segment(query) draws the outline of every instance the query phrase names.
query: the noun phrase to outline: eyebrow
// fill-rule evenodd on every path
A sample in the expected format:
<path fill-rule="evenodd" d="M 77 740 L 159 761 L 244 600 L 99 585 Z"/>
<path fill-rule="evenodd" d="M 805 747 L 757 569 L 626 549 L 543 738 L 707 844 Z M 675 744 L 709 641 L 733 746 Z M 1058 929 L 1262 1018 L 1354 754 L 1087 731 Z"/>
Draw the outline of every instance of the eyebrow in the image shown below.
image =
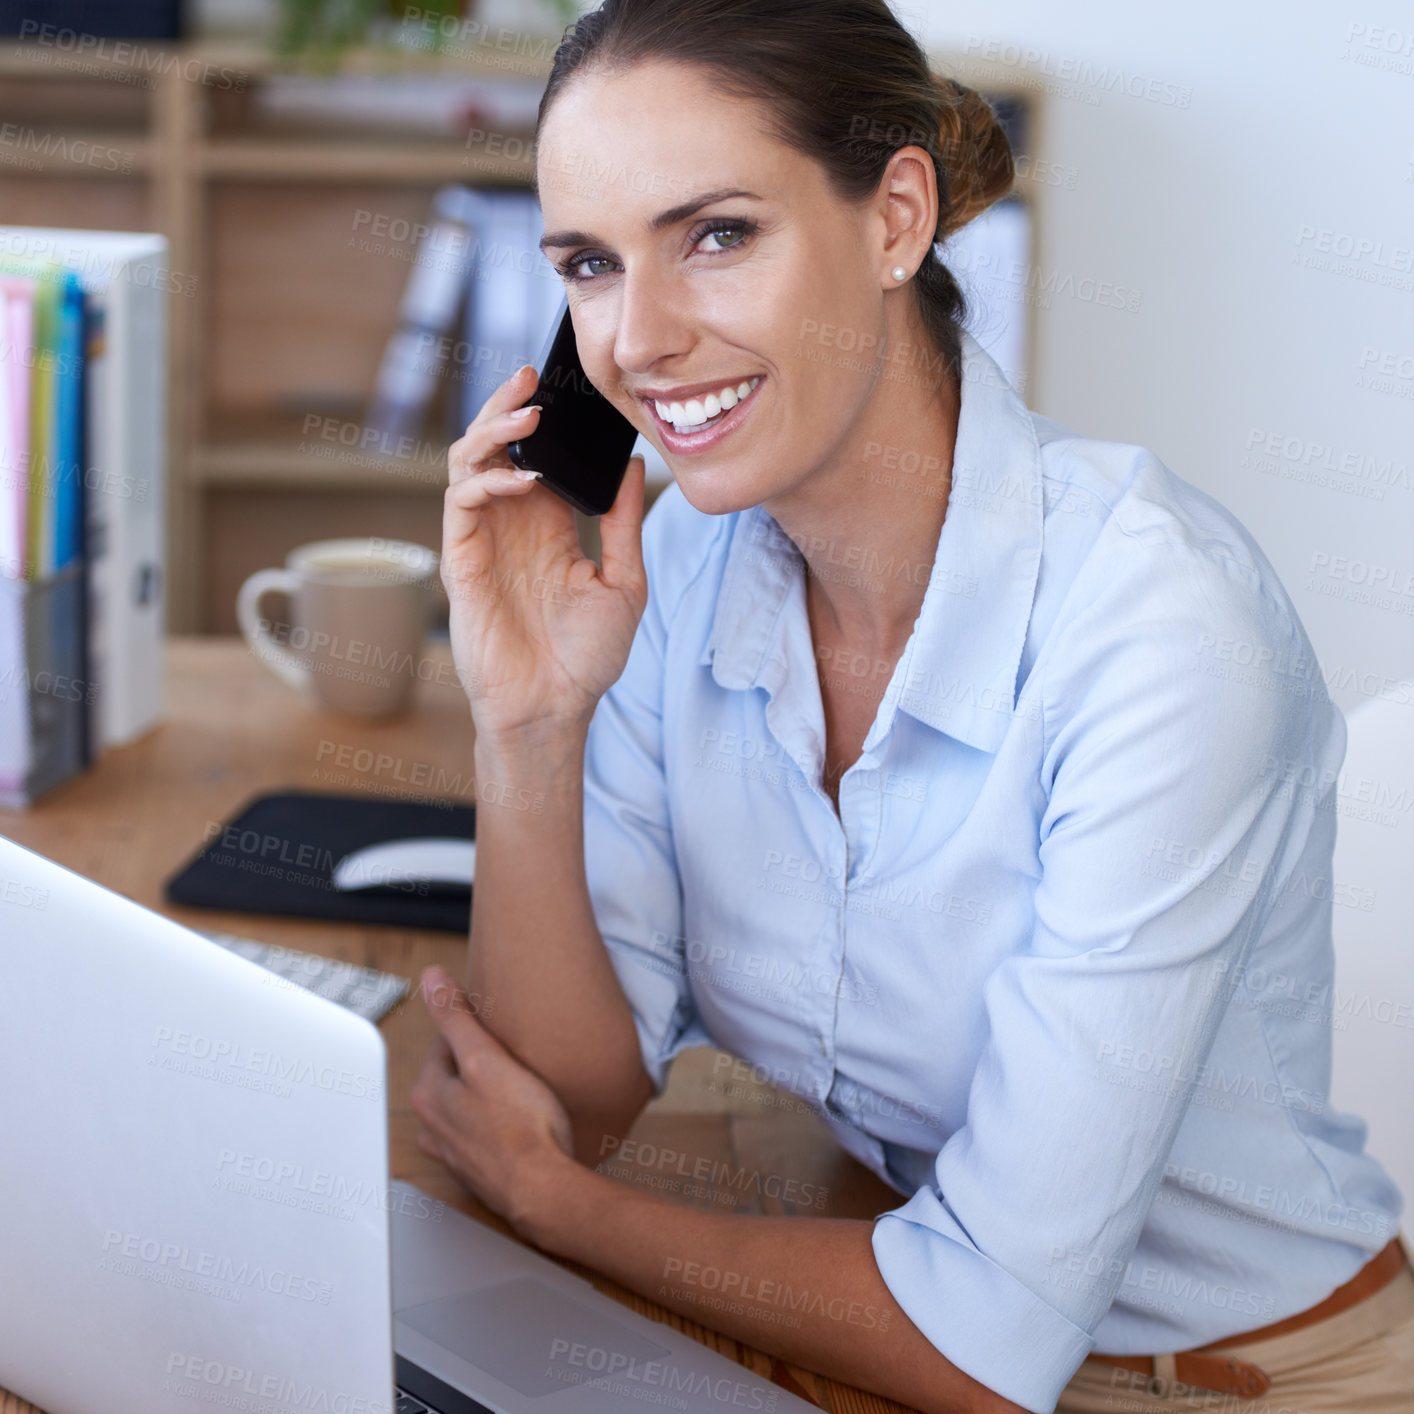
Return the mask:
<path fill-rule="evenodd" d="M 736 189 L 719 189 L 702 194 L 679 205 L 660 212 L 647 223 L 649 232 L 657 232 L 689 218 L 705 206 L 728 199 L 743 198 L 760 201 L 764 198 L 744 190 Z M 548 249 L 601 243 L 597 237 L 585 232 L 572 230 L 548 233 L 540 239 L 539 246 L 542 252 Z"/>

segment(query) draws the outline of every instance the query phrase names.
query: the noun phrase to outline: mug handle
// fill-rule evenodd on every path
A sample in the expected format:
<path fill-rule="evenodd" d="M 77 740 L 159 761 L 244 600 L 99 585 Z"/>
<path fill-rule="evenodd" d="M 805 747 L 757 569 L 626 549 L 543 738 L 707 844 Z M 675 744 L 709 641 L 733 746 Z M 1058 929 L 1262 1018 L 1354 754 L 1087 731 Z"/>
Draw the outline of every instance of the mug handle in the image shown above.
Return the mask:
<path fill-rule="evenodd" d="M 260 602 L 267 593 L 278 590 L 292 595 L 298 584 L 297 576 L 287 569 L 268 568 L 256 572 L 245 581 L 239 590 L 236 609 L 239 626 L 252 652 L 279 677 L 292 687 L 303 688 L 310 683 L 312 675 L 307 665 L 297 654 L 275 641 L 261 617 L 259 610 Z"/>

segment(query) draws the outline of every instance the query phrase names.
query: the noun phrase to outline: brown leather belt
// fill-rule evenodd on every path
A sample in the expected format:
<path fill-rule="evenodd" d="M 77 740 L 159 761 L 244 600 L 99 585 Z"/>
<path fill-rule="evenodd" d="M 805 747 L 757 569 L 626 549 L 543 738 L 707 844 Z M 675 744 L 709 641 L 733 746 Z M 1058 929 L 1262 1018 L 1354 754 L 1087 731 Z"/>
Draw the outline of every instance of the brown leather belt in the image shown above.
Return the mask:
<path fill-rule="evenodd" d="M 1246 1398 L 1256 1398 L 1270 1387 L 1271 1379 L 1258 1365 L 1217 1354 L 1224 1348 L 1273 1338 L 1308 1327 L 1353 1307 L 1398 1277 L 1409 1259 L 1396 1237 L 1351 1279 L 1318 1304 L 1302 1312 L 1253 1331 L 1244 1332 L 1173 1356 L 1172 1379 L 1185 1385 Z M 1155 1377 L 1156 1357 L 1091 1354 L 1088 1359 Z"/>

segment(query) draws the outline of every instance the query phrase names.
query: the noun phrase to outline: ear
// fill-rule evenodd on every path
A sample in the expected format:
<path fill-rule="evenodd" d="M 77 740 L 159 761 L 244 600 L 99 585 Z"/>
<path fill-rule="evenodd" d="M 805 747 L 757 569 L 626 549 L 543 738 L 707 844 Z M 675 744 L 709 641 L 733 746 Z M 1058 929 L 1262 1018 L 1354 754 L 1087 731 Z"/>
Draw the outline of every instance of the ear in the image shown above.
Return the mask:
<path fill-rule="evenodd" d="M 911 276 L 927 258 L 934 240 L 940 210 L 936 172 L 932 159 L 921 146 L 905 146 L 893 154 L 882 176 L 876 200 L 882 227 L 879 276 L 882 288 L 898 288 L 902 282 L 893 277 L 894 267 L 903 267 Z"/>

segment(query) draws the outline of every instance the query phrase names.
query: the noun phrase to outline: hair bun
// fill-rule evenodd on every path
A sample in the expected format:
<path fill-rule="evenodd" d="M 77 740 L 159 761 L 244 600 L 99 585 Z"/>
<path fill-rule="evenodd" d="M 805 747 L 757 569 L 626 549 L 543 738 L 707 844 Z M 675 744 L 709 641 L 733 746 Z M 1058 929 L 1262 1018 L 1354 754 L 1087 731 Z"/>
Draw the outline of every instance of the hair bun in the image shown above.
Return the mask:
<path fill-rule="evenodd" d="M 940 217 L 937 240 L 946 238 L 1011 191 L 1014 181 L 1014 166 L 1010 143 L 992 108 L 977 91 L 949 77 L 934 75 L 939 98 L 939 138 L 941 162 L 947 182 L 946 202 Z"/>

